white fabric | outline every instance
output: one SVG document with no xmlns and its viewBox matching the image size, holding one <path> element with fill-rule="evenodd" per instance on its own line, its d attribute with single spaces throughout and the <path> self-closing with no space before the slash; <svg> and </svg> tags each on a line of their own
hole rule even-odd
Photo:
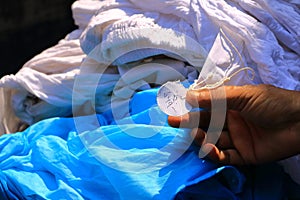
<svg viewBox="0 0 300 200">
<path fill-rule="evenodd" d="M 78 39 L 82 32 L 81 30 L 76 30 L 68 34 L 65 39 L 60 40 L 58 44 L 52 47 L 45 50 L 41 53 L 37 55 L 24 64 L 23 68 L 31 68 L 45 74 L 55 74 L 64 73 L 79 67 L 85 55 L 81 49 L 80 44 Z"/>
<path fill-rule="evenodd" d="M 44 118 L 55 116 L 68 116 L 72 114 L 72 104 L 82 105 L 82 114 L 93 112 L 85 105 L 89 104 L 91 94 L 82 92 L 99 85 L 96 90 L 95 108 L 97 112 L 102 112 L 108 109 L 111 94 L 120 98 L 137 89 L 144 89 L 150 87 L 149 81 L 154 83 L 177 79 L 194 79 L 198 75 L 197 70 L 201 70 L 205 59 L 212 47 L 221 51 L 211 51 L 209 58 L 219 65 L 216 71 L 220 74 L 226 74 L 229 59 L 237 56 L 237 52 L 220 37 L 219 33 L 220 27 L 239 52 L 243 60 L 233 63 L 229 70 L 233 72 L 241 68 L 243 63 L 255 71 L 256 75 L 254 80 L 249 80 L 246 73 L 239 73 L 226 84 L 236 85 L 265 83 L 292 90 L 300 90 L 300 21 L 299 2 L 295 0 L 150 0 L 141 1 L 137 0 L 78 0 L 72 5 L 73 17 L 78 29 L 68 35 L 56 45 L 50 48 L 28 61 L 17 74 L 4 77 L 0 80 L 0 106 L 5 109 L 0 111 L 0 131 L 4 133 L 17 131 L 26 124 L 31 124 Z M 292 169 L 287 171 L 294 177 L 298 177 L 298 170 Z M 79 71 L 81 64 L 88 64 L 87 71 Z M 144 63 L 144 58 L 154 57 L 153 61 Z M 80 85 L 78 79 L 90 82 Z M 165 55 L 163 59 L 156 59 L 156 55 Z M 92 59 L 87 58 L 87 54 L 92 54 Z M 76 89 L 72 88 L 74 83 L 78 84 Z M 119 79 L 129 76 L 125 81 Z"/>
<path fill-rule="evenodd" d="M 228 34 L 230 38 L 238 43 L 244 43 L 244 50 L 243 54 L 249 66 L 258 69 L 258 76 L 262 83 L 272 84 L 281 87 L 291 89 L 299 89 L 299 81 L 294 79 L 290 71 L 298 71 L 294 69 L 299 69 L 299 63 L 288 59 L 285 56 L 286 52 L 292 52 L 281 47 L 278 41 L 273 32 L 265 25 L 246 13 L 237 9 L 242 7 L 233 2 L 217 1 L 157 1 L 148 4 L 137 1 L 130 1 L 131 5 L 126 1 L 119 1 L 118 4 L 110 3 L 115 6 L 107 6 L 108 11 L 103 8 L 101 13 L 97 14 L 91 21 L 86 30 L 86 34 L 83 35 L 81 44 L 85 52 L 87 53 L 98 44 L 101 42 L 119 47 L 115 38 L 111 39 L 110 35 L 117 35 L 121 40 L 125 38 L 134 41 L 138 39 L 143 38 L 143 34 L 132 37 L 125 34 L 129 29 L 138 26 L 140 29 L 145 28 L 157 28 L 157 26 L 173 29 L 194 38 L 207 50 L 211 48 L 220 27 Z M 144 51 L 141 56 L 141 52 L 135 54 L 137 59 L 159 53 L 153 51 L 148 54 Z M 291 31 L 296 28 L 283 22 L 280 22 L 284 28 L 288 26 Z M 288 30 L 280 29 L 275 31 L 277 35 L 282 35 Z M 292 12 L 288 19 L 294 18 L 297 19 L 297 12 Z M 169 24 L 165 22 L 164 18 L 171 19 L 173 27 Z M 279 6 L 273 3 L 269 7 L 274 5 L 274 11 Z M 112 52 L 110 47 L 102 50 Z M 111 25 L 108 20 L 117 20 Z M 298 48 L 296 44 L 291 44 L 292 47 Z M 133 56 L 131 55 L 127 61 L 130 62 Z M 179 24 L 182 22 L 179 28 L 173 24 Z M 232 82 L 229 84 L 237 84 L 237 82 Z M 251 4 L 251 0 L 245 3 Z M 272 12 L 270 15 L 274 13 L 278 14 L 278 12 Z M 178 23 L 173 21 L 179 19 Z M 138 9 L 133 9 L 135 5 Z M 108 37 L 105 35 L 108 31 Z M 122 27 L 118 29 L 114 27 Z M 245 1 L 239 3 L 243 4 Z"/>
<path fill-rule="evenodd" d="M 300 29 L 300 21 L 299 17 L 293 7 L 283 2 L 272 1 L 268 2 L 262 1 L 252 1 L 246 0 L 248 1 L 239 1 L 239 3 L 245 10 L 249 12 L 267 26 L 274 34 L 279 40 L 289 48 L 299 54 L 300 54 L 300 43 L 299 39 Z M 284 6 L 284 8 L 281 7 Z"/>
<path fill-rule="evenodd" d="M 142 59 L 148 57 L 160 54 L 165 54 L 176 51 L 187 51 L 185 56 L 196 57 L 198 63 L 194 65 L 199 65 L 203 64 L 204 59 L 206 52 L 200 48 L 196 49 L 194 44 L 185 44 L 190 40 L 195 39 L 195 35 L 191 26 L 184 20 L 173 15 L 166 15 L 155 12 L 141 12 L 141 10 L 128 7 L 127 3 L 123 5 L 120 3 L 119 8 L 114 7 L 113 9 L 105 10 L 92 18 L 81 39 L 81 46 L 86 54 L 90 53 L 95 47 L 101 43 L 101 60 L 109 63 L 113 61 L 115 65 L 122 64 Z M 169 37 L 173 32 L 181 34 L 179 39 L 174 37 L 176 42 Z M 132 47 L 133 51 L 123 56 L 122 57 L 124 50 L 127 50 Z M 146 46 L 150 46 L 152 49 L 141 49 Z M 177 56 L 172 54 L 169 56 Z M 138 51 L 133 50 L 138 48 Z"/>
<path fill-rule="evenodd" d="M 100 8 L 106 4 L 106 1 L 100 2 L 101 1 L 89 0 L 76 0 L 72 5 L 72 12 L 75 25 L 77 25 L 81 31 L 82 30 L 85 29 L 91 18 L 97 13 Z"/>
</svg>

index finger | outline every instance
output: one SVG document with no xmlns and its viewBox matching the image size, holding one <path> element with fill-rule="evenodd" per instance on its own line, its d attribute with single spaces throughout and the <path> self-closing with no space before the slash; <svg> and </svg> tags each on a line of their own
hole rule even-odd
<svg viewBox="0 0 300 200">
<path fill-rule="evenodd" d="M 249 85 L 249 86 L 223 86 L 226 96 L 222 95 L 214 95 L 214 101 L 222 101 L 226 100 L 227 106 L 230 110 L 231 109 L 240 111 L 247 102 L 252 96 L 254 87 Z M 212 91 L 214 90 L 215 92 L 215 89 L 209 90 L 208 89 L 204 89 L 202 90 L 189 90 L 187 93 L 186 99 L 188 103 L 189 103 L 194 107 L 209 108 L 207 109 L 211 108 L 212 100 Z"/>
</svg>

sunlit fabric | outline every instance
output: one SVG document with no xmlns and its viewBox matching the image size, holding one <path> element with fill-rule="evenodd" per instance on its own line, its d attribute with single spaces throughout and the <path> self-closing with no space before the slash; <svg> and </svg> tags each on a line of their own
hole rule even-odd
<svg viewBox="0 0 300 200">
<path fill-rule="evenodd" d="M 178 129 L 160 125 L 166 123 L 166 115 L 159 110 L 155 104 L 156 89 L 136 94 L 130 104 L 132 112 L 131 123 L 127 123 L 128 119 L 118 122 L 111 119 L 112 112 L 95 116 L 100 127 L 79 134 L 76 123 L 84 121 L 90 117 L 66 118 L 53 118 L 41 121 L 31 126 L 23 132 L 14 134 L 4 135 L 0 138 L 0 170 L 0 190 L 2 199 L 108 199 L 189 199 L 265 199 L 266 195 L 273 199 L 280 199 L 288 194 L 282 184 L 285 176 L 281 168 L 276 165 L 269 169 L 274 169 L 277 175 L 272 177 L 273 181 L 268 183 L 268 187 L 261 187 L 253 191 L 252 185 L 258 178 L 261 185 L 270 179 L 270 174 L 263 172 L 264 176 L 260 175 L 253 169 L 245 174 L 243 170 L 230 166 L 219 166 L 208 161 L 200 159 L 198 155 L 199 148 L 192 144 L 188 129 Z M 246 181 L 247 173 L 251 173 L 260 177 Z M 143 99 L 148 100 L 141 104 L 135 106 L 134 102 Z M 155 120 L 151 119 L 151 113 L 155 115 Z"/>
</svg>

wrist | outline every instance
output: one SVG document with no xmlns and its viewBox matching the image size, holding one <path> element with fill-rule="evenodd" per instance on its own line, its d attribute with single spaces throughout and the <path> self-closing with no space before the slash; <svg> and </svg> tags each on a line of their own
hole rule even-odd
<svg viewBox="0 0 300 200">
<path fill-rule="evenodd" d="M 290 96 L 290 108 L 291 112 L 289 118 L 292 125 L 290 128 L 290 133 L 294 136 L 296 143 L 298 154 L 300 154 L 300 92 L 298 91 L 290 91 L 290 94 L 286 94 Z"/>
<path fill-rule="evenodd" d="M 300 122 L 300 91 L 293 91 L 291 103 L 292 107 L 291 110 L 292 108 L 294 112 L 293 113 L 292 111 L 291 120 L 294 120 L 296 122 Z"/>
<path fill-rule="evenodd" d="M 277 88 L 277 93 L 281 95 L 277 96 L 280 98 L 279 103 L 281 100 L 281 105 L 279 105 L 283 108 L 284 112 L 282 114 L 286 113 L 285 114 L 284 116 L 281 116 L 284 121 L 294 123 L 300 122 L 300 91 L 287 90 L 285 89 Z"/>
<path fill-rule="evenodd" d="M 290 131 L 291 133 L 294 137 L 296 142 L 297 152 L 299 155 L 300 153 L 300 121 L 298 122 L 297 122 L 291 127 Z"/>
</svg>

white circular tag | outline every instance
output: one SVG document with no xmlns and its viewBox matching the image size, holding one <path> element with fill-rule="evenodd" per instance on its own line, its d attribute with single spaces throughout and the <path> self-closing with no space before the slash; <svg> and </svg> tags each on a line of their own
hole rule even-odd
<svg viewBox="0 0 300 200">
<path fill-rule="evenodd" d="M 168 115 L 173 116 L 178 116 L 183 115 L 189 112 L 192 108 L 192 106 L 186 102 L 186 97 L 187 89 L 178 81 L 174 82 L 168 82 L 161 86 L 161 87 L 158 92 L 157 97 L 157 103 L 159 107 L 162 111 Z"/>
</svg>

